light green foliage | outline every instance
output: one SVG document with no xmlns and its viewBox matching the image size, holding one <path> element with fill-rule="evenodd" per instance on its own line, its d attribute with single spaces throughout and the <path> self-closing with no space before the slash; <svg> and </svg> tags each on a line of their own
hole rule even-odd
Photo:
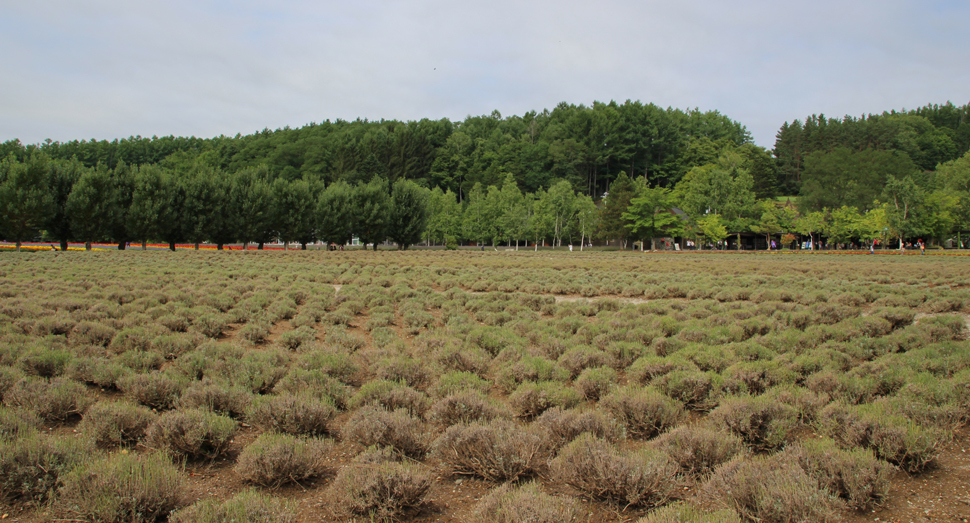
<svg viewBox="0 0 970 523">
<path fill-rule="evenodd" d="M 644 188 L 631 200 L 629 208 L 621 217 L 630 222 L 629 228 L 632 235 L 639 238 L 651 240 L 651 250 L 655 250 L 655 237 L 672 232 L 679 223 L 681 218 L 671 212 L 672 200 L 669 189 L 660 187 L 656 188 Z"/>
</svg>

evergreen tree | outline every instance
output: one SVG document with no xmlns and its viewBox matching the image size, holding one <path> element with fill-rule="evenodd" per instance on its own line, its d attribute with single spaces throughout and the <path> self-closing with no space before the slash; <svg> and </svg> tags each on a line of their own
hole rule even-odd
<svg viewBox="0 0 970 523">
<path fill-rule="evenodd" d="M 317 226 L 319 238 L 328 244 L 343 245 L 351 242 L 353 235 L 354 213 L 354 189 L 345 182 L 339 181 L 327 187 L 321 194 L 316 209 Z"/>
<path fill-rule="evenodd" d="M 614 240 L 618 242 L 621 248 L 625 248 L 629 231 L 628 227 L 629 223 L 623 216 L 635 194 L 635 186 L 627 176 L 625 172 L 621 171 L 615 181 L 610 185 L 608 195 L 605 199 L 603 209 L 600 216 L 600 236 L 608 241 Z"/>
<path fill-rule="evenodd" d="M 105 239 L 110 236 L 113 225 L 120 220 L 123 215 L 113 199 L 105 196 L 114 193 L 114 187 L 112 173 L 103 165 L 99 165 L 95 168 L 84 172 L 73 187 L 66 204 L 67 212 L 71 220 L 71 229 L 74 236 L 85 243 L 86 250 L 90 250 L 92 242 Z"/>
<path fill-rule="evenodd" d="M 128 213 L 128 231 L 134 239 L 141 240 L 143 250 L 147 249 L 147 240 L 152 239 L 160 239 L 163 225 L 162 219 L 172 202 L 171 187 L 174 183 L 170 175 L 157 166 L 147 165 L 134 169 L 134 185 L 131 209 Z"/>
<path fill-rule="evenodd" d="M 11 157 L 0 162 L 0 231 L 15 241 L 19 253 L 23 241 L 29 240 L 35 236 L 47 217 L 53 210 L 54 200 L 48 185 L 50 167 L 48 158 L 42 152 L 33 152 L 24 164 Z"/>
<path fill-rule="evenodd" d="M 359 185 L 354 188 L 352 202 L 353 230 L 363 245 L 373 244 L 373 250 L 377 250 L 378 244 L 386 239 L 390 206 L 390 196 L 388 192 L 387 180 L 376 177 L 367 183 Z"/>
<path fill-rule="evenodd" d="M 186 238 L 197 246 L 204 241 L 210 241 L 216 245 L 218 250 L 222 250 L 225 244 L 233 242 L 237 238 L 238 220 L 230 200 L 231 179 L 220 172 L 208 167 L 199 166 L 182 181 L 185 191 L 184 214 L 183 218 L 186 222 Z"/>
<path fill-rule="evenodd" d="M 411 245 L 420 241 L 428 223 L 428 191 L 409 180 L 399 179 L 392 185 L 389 214 L 387 224 L 387 235 L 391 241 L 397 244 L 400 250 L 407 250 Z"/>
<path fill-rule="evenodd" d="M 232 179 L 230 190 L 230 213 L 236 217 L 237 235 L 244 243 L 244 249 L 250 241 L 258 244 L 258 249 L 262 249 L 264 243 L 271 240 L 274 236 L 273 226 L 273 195 L 269 185 L 265 180 L 266 172 L 264 168 L 258 169 L 244 169 L 238 172 Z"/>
<path fill-rule="evenodd" d="M 109 237 L 118 244 L 118 250 L 124 250 L 131 237 L 128 227 L 128 214 L 132 206 L 134 189 L 134 169 L 123 161 L 118 163 L 111 173 L 111 187 L 110 198 L 115 209 L 112 215 L 113 219 L 109 226 Z"/>
<path fill-rule="evenodd" d="M 272 195 L 271 228 L 278 233 L 284 245 L 284 250 L 288 249 L 288 244 L 301 238 L 312 240 L 312 233 L 315 226 L 314 209 L 316 205 L 312 188 L 310 183 L 304 180 L 297 180 L 290 182 L 278 177 L 271 186 Z"/>
<path fill-rule="evenodd" d="M 158 235 L 168 245 L 170 250 L 174 252 L 177 244 L 185 241 L 189 238 L 193 225 L 191 221 L 184 219 L 186 217 L 187 189 L 184 183 L 171 176 L 164 176 L 162 185 L 165 196 L 165 204 L 159 216 Z"/>
<path fill-rule="evenodd" d="M 50 212 L 44 219 L 44 229 L 50 237 L 59 241 L 61 250 L 66 252 L 71 234 L 71 219 L 67 212 L 67 200 L 75 183 L 77 182 L 85 168 L 75 157 L 70 160 L 52 163 L 47 182 L 53 200 L 53 204 Z"/>
</svg>

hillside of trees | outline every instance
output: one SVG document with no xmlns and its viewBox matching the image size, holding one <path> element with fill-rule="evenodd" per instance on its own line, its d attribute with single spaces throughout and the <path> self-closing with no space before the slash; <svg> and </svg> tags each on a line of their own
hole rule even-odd
<svg viewBox="0 0 970 523">
<path fill-rule="evenodd" d="M 745 126 L 715 111 L 681 110 L 629 102 L 579 106 L 562 103 L 553 110 L 504 117 L 497 112 L 460 121 L 335 121 L 232 137 L 134 137 L 112 141 L 83 140 L 25 145 L 15 140 L 0 145 L 0 236 L 20 242 L 42 235 L 50 241 L 212 243 L 287 241 L 346 243 L 354 236 L 371 245 L 389 238 L 403 247 L 417 243 L 586 243 L 591 237 L 625 246 L 631 241 L 674 235 L 714 243 L 730 235 L 751 232 L 780 239 L 783 234 L 822 235 L 838 243 L 915 238 L 942 240 L 970 230 L 970 106 L 930 105 L 910 111 L 834 119 L 816 115 L 781 125 L 773 151 L 753 145 Z M 797 196 L 798 209 L 775 205 L 774 196 Z M 675 207 L 684 213 L 675 218 L 669 211 Z"/>
</svg>

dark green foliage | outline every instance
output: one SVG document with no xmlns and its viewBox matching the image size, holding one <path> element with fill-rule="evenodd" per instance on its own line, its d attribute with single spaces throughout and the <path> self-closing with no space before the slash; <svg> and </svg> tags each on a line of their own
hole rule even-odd
<svg viewBox="0 0 970 523">
<path fill-rule="evenodd" d="M 342 180 L 330 185 L 322 192 L 318 201 L 316 212 L 319 238 L 329 244 L 343 245 L 351 242 L 353 234 L 354 212 L 353 201 L 354 191 L 352 187 Z"/>
<path fill-rule="evenodd" d="M 358 185 L 352 191 L 351 206 L 353 222 L 353 231 L 363 245 L 373 244 L 374 250 L 377 250 L 377 244 L 384 241 L 387 236 L 392 203 L 387 186 L 387 179 L 376 177 L 367 183 Z"/>
<path fill-rule="evenodd" d="M 54 209 L 55 202 L 48 186 L 48 179 L 50 168 L 46 155 L 35 151 L 26 162 L 21 164 L 14 158 L 0 159 L 0 233 L 15 241 L 19 251 L 21 242 L 32 239 Z"/>
<path fill-rule="evenodd" d="M 428 192 L 410 180 L 399 179 L 392 185 L 389 215 L 387 225 L 387 235 L 391 241 L 397 244 L 399 249 L 406 250 L 411 245 L 419 242 L 424 234 L 428 219 Z"/>
</svg>

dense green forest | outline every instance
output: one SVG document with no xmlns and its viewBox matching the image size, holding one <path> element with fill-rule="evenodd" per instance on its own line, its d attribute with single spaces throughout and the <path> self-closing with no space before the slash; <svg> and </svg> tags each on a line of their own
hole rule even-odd
<svg viewBox="0 0 970 523">
<path fill-rule="evenodd" d="M 970 230 L 968 166 L 970 145 L 970 106 L 930 105 L 910 111 L 834 119 L 816 115 L 781 125 L 773 151 L 754 145 L 745 127 L 716 111 L 682 110 L 629 101 L 580 105 L 561 104 L 552 110 L 505 117 L 497 112 L 460 121 L 336 121 L 228 137 L 133 137 L 112 141 L 82 140 L 25 145 L 15 140 L 0 145 L 0 233 L 9 240 L 22 241 L 42 233 L 47 240 L 66 241 L 261 243 L 277 239 L 305 244 L 320 240 L 341 244 L 356 236 L 368 244 L 390 239 L 403 246 L 425 240 L 433 243 L 480 242 L 584 243 L 592 238 L 619 243 L 675 235 L 713 243 L 749 231 L 778 239 L 784 234 L 822 235 L 839 243 L 924 237 L 939 240 Z M 798 208 L 775 206 L 774 196 L 797 196 Z M 668 211 L 673 207 L 683 211 L 676 220 Z"/>
</svg>

